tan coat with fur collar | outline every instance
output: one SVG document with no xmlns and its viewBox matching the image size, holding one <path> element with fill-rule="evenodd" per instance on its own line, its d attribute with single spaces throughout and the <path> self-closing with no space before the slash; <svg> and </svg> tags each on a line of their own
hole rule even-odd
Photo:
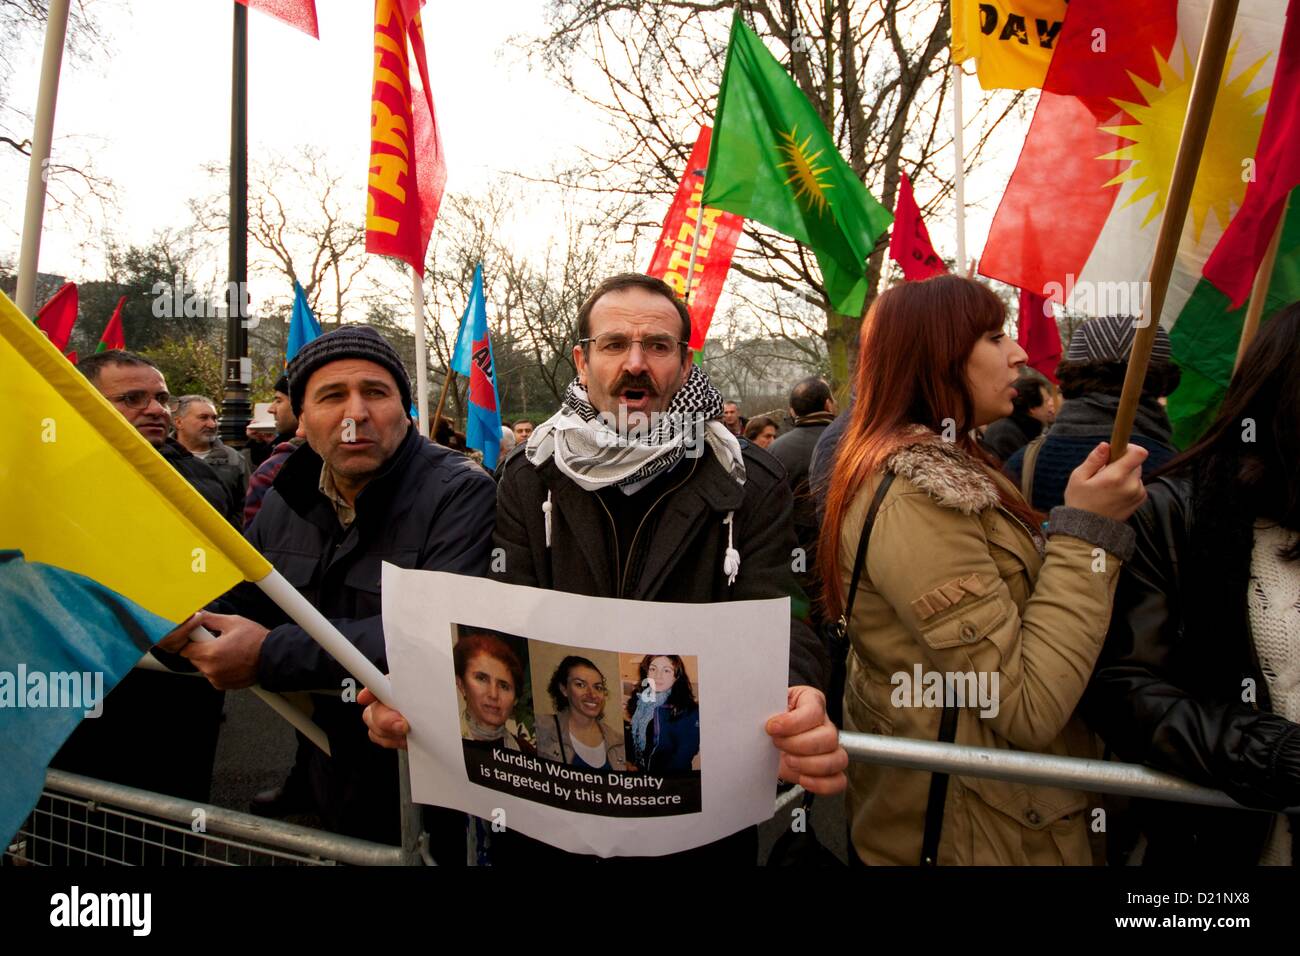
<svg viewBox="0 0 1300 956">
<path fill-rule="evenodd" d="M 958 714 L 957 744 L 1077 756 L 1098 756 L 1093 739 L 1073 715 L 1105 637 L 1120 559 L 1075 536 L 1052 534 L 1043 557 L 1025 524 L 1000 506 L 996 482 L 1010 484 L 951 444 L 929 436 L 894 453 L 885 466 L 897 475 L 878 514 L 850 626 L 851 645 L 844 708 L 846 730 L 928 740 L 937 739 L 942 708 L 912 685 L 917 674 L 974 674 L 990 692 L 996 685 L 996 712 L 969 699 Z M 1082 792 L 969 777 L 950 777 L 939 852 L 940 865 L 1089 864 L 1089 802 Z M 854 762 L 849 769 L 852 843 L 867 864 L 917 865 L 920 857 L 930 773 Z M 867 509 L 881 479 L 878 475 L 859 491 L 847 514 L 841 541 L 842 587 L 846 589 Z"/>
</svg>

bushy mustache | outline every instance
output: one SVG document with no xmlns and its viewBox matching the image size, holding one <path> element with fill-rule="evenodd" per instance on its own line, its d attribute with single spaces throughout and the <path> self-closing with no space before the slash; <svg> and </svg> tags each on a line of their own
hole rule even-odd
<svg viewBox="0 0 1300 956">
<path fill-rule="evenodd" d="M 652 395 L 657 394 L 657 390 L 652 379 L 647 374 L 631 374 L 623 372 L 615 382 L 611 390 L 612 394 L 618 394 L 627 389 L 641 389 Z"/>
</svg>

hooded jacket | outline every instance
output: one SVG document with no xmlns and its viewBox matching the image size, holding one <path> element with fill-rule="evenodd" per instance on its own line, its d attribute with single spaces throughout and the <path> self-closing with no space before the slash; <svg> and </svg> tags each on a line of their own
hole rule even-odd
<svg viewBox="0 0 1300 956">
<path fill-rule="evenodd" d="M 1092 736 L 1073 715 L 1103 642 L 1120 561 L 1133 546 L 1127 526 L 1078 509 L 1058 508 L 1051 515 L 1052 534 L 1041 556 L 1030 529 L 1000 503 L 998 486 L 1013 490 L 1007 479 L 932 433 L 923 430 L 885 462 L 896 478 L 879 509 L 849 627 L 851 643 L 844 703 L 845 730 L 926 740 L 938 739 L 943 699 L 924 692 L 936 680 L 962 690 L 955 737 L 956 744 L 1084 757 L 1098 756 Z M 941 865 L 1089 864 L 1086 796 L 1080 791 L 952 775 L 948 787 L 937 859 Z M 921 855 L 931 773 L 855 762 L 848 768 L 851 841 L 861 860 L 869 864 L 917 865 Z M 883 475 L 875 475 L 858 491 L 847 513 L 840 542 L 841 589 L 847 590 L 865 515 Z"/>
</svg>

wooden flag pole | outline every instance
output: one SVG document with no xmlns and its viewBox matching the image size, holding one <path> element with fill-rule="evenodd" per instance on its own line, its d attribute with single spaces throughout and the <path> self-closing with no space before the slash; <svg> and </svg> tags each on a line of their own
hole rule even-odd
<svg viewBox="0 0 1300 956">
<path fill-rule="evenodd" d="M 62 57 L 69 13 L 70 0 L 49 0 L 47 22 L 29 166 L 29 174 L 16 291 L 16 305 L 27 316 L 34 317 L 38 262 L 46 194 L 46 181 L 52 144 L 53 127 Z"/>
<path fill-rule="evenodd" d="M 1148 303 L 1137 329 L 1111 437 L 1110 460 L 1115 461 L 1126 452 L 1165 299 L 1230 42 L 1239 0 L 1213 0 L 1210 10 L 1198 58 L 1186 117 L 1184 122 L 1148 281 Z"/>
<path fill-rule="evenodd" d="M 428 434 L 431 438 L 436 434 L 437 424 L 440 420 L 448 392 L 452 385 L 454 379 L 455 373 L 454 369 L 449 367 L 439 399 L 433 416 L 430 422 L 430 426 Z"/>
<path fill-rule="evenodd" d="M 1235 373 L 1258 330 L 1264 309 L 1271 276 L 1274 268 L 1287 213 L 1288 198 L 1284 203 L 1276 228 L 1257 271 L 1251 292 L 1247 313 L 1244 322 L 1234 366 Z"/>
</svg>

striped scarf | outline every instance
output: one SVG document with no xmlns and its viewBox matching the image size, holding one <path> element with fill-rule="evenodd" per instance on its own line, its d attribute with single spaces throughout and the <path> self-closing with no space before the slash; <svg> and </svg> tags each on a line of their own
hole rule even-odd
<svg viewBox="0 0 1300 956">
<path fill-rule="evenodd" d="M 689 454 L 701 455 L 707 445 L 733 479 L 743 485 L 746 470 L 738 441 L 721 423 L 723 399 L 701 368 L 694 365 L 686 380 L 672 398 L 665 413 L 652 414 L 647 425 L 628 427 L 626 422 L 616 423 L 609 414 L 599 414 L 589 401 L 587 391 L 577 378 L 569 385 L 559 411 L 533 431 L 524 454 L 535 467 L 551 457 L 562 472 L 584 490 L 591 491 L 617 485 L 630 495 L 640 484 L 672 468 Z"/>
</svg>

